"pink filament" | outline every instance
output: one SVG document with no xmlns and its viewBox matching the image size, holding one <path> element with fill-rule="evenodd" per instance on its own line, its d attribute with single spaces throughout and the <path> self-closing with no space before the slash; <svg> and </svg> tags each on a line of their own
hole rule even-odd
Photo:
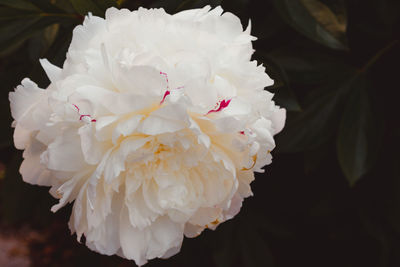
<svg viewBox="0 0 400 267">
<path fill-rule="evenodd" d="M 79 114 L 80 110 L 78 106 L 74 104 L 72 104 L 77 110 Z"/>
<path fill-rule="evenodd" d="M 161 99 L 160 104 L 163 104 L 167 96 L 170 95 L 169 82 L 167 73 L 163 72 L 160 72 L 161 75 L 165 76 L 167 84 L 167 88 L 165 89 L 167 89 L 163 96 L 162 101 Z M 184 88 L 184 86 L 181 86 L 177 88 L 176 87 L 176 91 L 178 89 L 180 89 Z"/>
<path fill-rule="evenodd" d="M 81 115 L 79 113 L 80 116 L 79 120 L 81 121 L 83 117 L 87 117 L 91 118 L 91 115 Z M 72 104 L 77 110 L 78 114 L 80 111 L 80 110 L 78 106 L 74 104 Z M 96 119 L 92 119 L 91 122 L 96 122 L 97 120 Z"/>
<path fill-rule="evenodd" d="M 164 76 L 165 76 L 167 84 L 167 90 L 169 90 L 169 82 L 167 73 L 161 72 L 159 73 Z"/>
<path fill-rule="evenodd" d="M 160 100 L 160 104 L 164 103 L 165 99 L 169 94 L 170 96 L 170 92 L 168 89 L 164 94 L 164 95 L 161 101 Z"/>
<path fill-rule="evenodd" d="M 223 100 L 219 103 L 219 107 L 216 109 L 210 110 L 207 114 L 207 115 L 213 112 L 218 112 L 224 109 L 230 104 L 231 100 L 232 99 L 227 99 L 229 100 Z"/>
</svg>

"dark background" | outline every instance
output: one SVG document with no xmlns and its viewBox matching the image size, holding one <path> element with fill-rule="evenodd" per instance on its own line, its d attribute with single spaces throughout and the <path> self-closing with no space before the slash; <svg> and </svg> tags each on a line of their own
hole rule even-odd
<svg viewBox="0 0 400 267">
<path fill-rule="evenodd" d="M 400 100 L 396 94 L 399 89 L 400 1 L 380 0 L 268 0 L 200 0 L 124 1 L 102 0 L 0 0 L 0 209 L 0 250 L 5 251 L 6 260 L 21 257 L 30 262 L 32 266 L 134 266 L 134 262 L 124 260 L 116 256 L 106 257 L 92 252 L 70 235 L 67 225 L 70 206 L 52 215 L 49 208 L 57 201 L 48 194 L 48 189 L 23 183 L 18 171 L 22 153 L 13 147 L 8 94 L 25 77 L 29 77 L 44 88 L 49 83 L 38 63 L 38 58 L 46 58 L 61 67 L 71 38 L 72 28 L 83 21 L 83 15 L 90 11 L 102 17 L 106 8 L 112 5 L 127 7 L 132 10 L 140 7 L 163 7 L 170 13 L 209 4 L 213 6 L 220 5 L 226 10 L 238 15 L 245 26 L 251 17 L 252 33 L 256 37 L 254 58 L 267 67 L 267 73 L 275 79 L 275 85 L 267 89 L 275 93 L 276 102 L 287 109 L 287 126 L 277 137 L 277 147 L 273 152 L 274 160 L 252 185 L 255 196 L 245 200 L 243 208 L 237 217 L 220 225 L 216 231 L 207 230 L 197 239 L 185 239 L 181 253 L 167 260 L 153 260 L 147 266 L 271 267 L 290 267 L 299 266 L 338 267 L 369 266 L 400 267 Z M 13 243 L 18 244 L 7 251 L 2 246 Z M 9 263 L 3 262 L 4 266 L 20 266 Z"/>
</svg>

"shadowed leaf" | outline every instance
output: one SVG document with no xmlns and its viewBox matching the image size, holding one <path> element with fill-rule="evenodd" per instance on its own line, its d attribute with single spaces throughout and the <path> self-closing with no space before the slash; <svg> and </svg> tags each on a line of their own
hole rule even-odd
<svg viewBox="0 0 400 267">
<path fill-rule="evenodd" d="M 367 92 L 365 90 L 365 83 L 364 79 L 359 79 L 358 83 L 352 88 L 353 92 L 347 102 L 340 125 L 337 143 L 337 152 L 340 165 L 350 185 L 354 185 L 360 178 L 370 170 L 373 165 L 376 158 L 377 148 L 379 144 L 378 139 L 377 124 L 372 113 Z"/>
<path fill-rule="evenodd" d="M 271 77 L 274 81 L 274 85 L 266 89 L 274 93 L 274 101 L 279 105 L 283 107 L 289 111 L 301 111 L 301 108 L 293 91 L 290 86 L 289 79 L 284 69 L 277 63 L 273 59 L 262 53 L 256 54 L 260 57 L 260 61 L 264 63 L 266 67 L 266 71 Z"/>
<path fill-rule="evenodd" d="M 338 85 L 339 89 L 331 91 L 320 96 L 301 112 L 291 113 L 288 114 L 287 122 L 285 128 L 277 137 L 277 146 L 275 150 L 280 152 L 293 153 L 313 149 L 327 141 L 332 136 L 337 125 L 337 121 L 340 113 L 340 106 L 343 96 L 343 91 L 347 90 L 351 83 L 347 81 L 342 86 Z"/>
<path fill-rule="evenodd" d="M 311 39 L 321 44 L 333 49 L 346 50 L 347 46 L 343 40 L 337 38 L 338 35 L 342 36 L 344 27 L 343 23 L 339 23 L 339 19 L 330 10 L 330 9 L 318 1 L 302 0 L 304 1 L 282 0 L 273 0 L 274 5 L 284 20 L 292 27 L 299 32 Z M 332 21 L 333 18 L 337 18 L 336 19 Z"/>
<path fill-rule="evenodd" d="M 355 71 L 355 69 L 347 64 L 343 59 L 336 57 L 322 51 L 299 44 L 292 44 L 288 46 L 283 46 L 277 49 L 270 51 L 267 56 L 270 58 L 284 70 L 288 77 L 289 82 L 293 84 L 302 84 L 311 85 L 323 83 L 329 81 L 338 81 L 342 79 Z"/>
<path fill-rule="evenodd" d="M 302 3 L 307 9 L 310 13 L 323 28 L 338 40 L 344 43 L 346 42 L 346 36 L 347 20 L 346 15 L 343 7 L 340 13 L 335 14 L 329 7 L 318 0 L 301 0 Z"/>
<path fill-rule="evenodd" d="M 0 0 L 0 5 L 2 5 L 18 9 L 30 10 L 34 10 L 35 11 L 39 10 L 36 6 L 29 1 L 21 0 Z"/>
<path fill-rule="evenodd" d="M 79 14 L 83 16 L 87 15 L 90 11 L 93 15 L 104 17 L 105 10 L 110 7 L 113 6 L 117 6 L 117 1 L 113 0 L 96 0 L 98 1 L 91 0 L 87 0 L 83 1 L 79 0 L 70 0 L 70 1 L 72 5 Z"/>
<path fill-rule="evenodd" d="M 69 25 L 75 25 L 78 19 L 76 14 L 69 14 L 61 12 L 57 13 L 53 13 L 39 9 L 19 9 L 7 7 L 0 7 L 0 56 L 3 56 L 15 50 L 28 39 L 47 28 L 49 26 L 57 23 Z M 52 36 L 50 31 L 48 37 Z"/>
</svg>

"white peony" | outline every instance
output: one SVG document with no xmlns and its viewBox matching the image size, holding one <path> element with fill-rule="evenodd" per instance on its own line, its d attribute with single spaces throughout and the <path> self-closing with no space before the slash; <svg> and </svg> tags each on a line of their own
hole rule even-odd
<svg viewBox="0 0 400 267">
<path fill-rule="evenodd" d="M 262 167 L 271 162 L 270 152 L 275 146 L 273 136 L 284 127 L 285 111 L 274 104 L 271 93 L 263 89 L 273 84 L 262 66 L 251 60 L 253 51 L 251 41 L 257 39 L 250 35 L 250 24 L 244 32 L 239 18 L 230 13 L 223 13 L 221 6 L 212 10 L 208 7 L 168 15 L 163 9 L 140 9 L 136 11 L 108 9 L 104 19 L 89 15 L 81 25 L 75 28 L 66 60 L 62 69 L 52 65 L 45 59 L 41 63 L 51 82 L 47 89 L 42 89 L 27 78 L 9 95 L 15 130 L 14 135 L 15 147 L 25 150 L 20 171 L 25 182 L 51 187 L 50 193 L 60 201 L 52 209 L 53 213 L 70 202 L 74 202 L 69 226 L 72 232 L 76 232 L 79 241 L 84 234 L 88 248 L 106 255 L 116 254 L 144 265 L 148 259 L 169 257 L 179 252 L 184 236 L 195 237 L 206 228 L 215 229 L 217 225 L 235 216 L 240 209 L 243 199 L 251 195 L 250 183 L 254 180 L 254 172 L 263 172 Z"/>
</svg>

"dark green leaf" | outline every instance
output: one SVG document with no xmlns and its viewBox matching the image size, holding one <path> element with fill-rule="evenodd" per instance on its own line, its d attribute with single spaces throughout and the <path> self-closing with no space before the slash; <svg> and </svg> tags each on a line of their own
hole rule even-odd
<svg viewBox="0 0 400 267">
<path fill-rule="evenodd" d="M 304 156 L 304 170 L 306 174 L 310 174 L 311 173 L 320 167 L 321 163 L 323 163 L 329 155 L 330 154 L 335 153 L 335 147 L 331 146 L 330 143 L 326 143 L 319 146 L 312 150 L 305 151 Z"/>
<path fill-rule="evenodd" d="M 31 10 L 27 10 L 17 9 L 6 7 L 0 7 L 0 19 L 1 23 L 0 28 L 7 26 L 6 23 L 11 20 L 25 19 L 37 16 L 41 13 L 39 11 Z"/>
<path fill-rule="evenodd" d="M 5 7 L 0 7 L 0 21 L 2 21 L 0 28 L 0 56 L 4 56 L 8 53 L 13 51 L 19 47 L 23 42 L 36 34 L 42 31 L 47 27 L 53 24 L 58 23 L 73 25 L 77 22 L 77 18 L 75 14 L 57 13 L 48 13 L 43 11 L 33 10 L 17 9 Z"/>
<path fill-rule="evenodd" d="M 338 39 L 337 34 L 332 32 L 332 28 L 338 31 L 341 26 L 337 25 L 338 21 L 332 21 L 335 16 L 328 7 L 325 6 L 320 2 L 316 0 L 311 1 L 307 0 L 298 1 L 288 0 L 273 0 L 275 6 L 282 17 L 289 25 L 302 34 L 315 41 L 330 48 L 334 49 L 347 50 L 346 44 L 343 41 Z M 344 31 L 340 33 L 344 36 Z M 336 25 L 335 28 L 331 25 Z M 323 22 L 320 20 L 324 19 Z"/>
<path fill-rule="evenodd" d="M 28 20 L 16 21 L 6 27 L 0 29 L 0 51 L 19 44 L 30 37 L 39 32 L 48 26 L 54 24 L 58 19 L 50 17 L 45 17 L 41 19 L 37 17 Z"/>
<path fill-rule="evenodd" d="M 290 83 L 313 85 L 329 81 L 335 81 L 343 79 L 345 76 L 355 72 L 354 68 L 346 64 L 342 59 L 319 50 L 295 43 L 288 46 L 283 46 L 268 53 L 267 56 L 284 70 L 288 77 Z"/>
<path fill-rule="evenodd" d="M 32 61 L 33 62 L 37 63 L 44 55 L 44 54 L 54 42 L 58 32 L 59 28 L 59 24 L 53 24 L 44 29 L 43 31 L 38 34 L 34 35 L 28 42 L 28 49 L 29 55 Z"/>
<path fill-rule="evenodd" d="M 31 0 L 32 4 L 33 4 L 43 11 L 49 13 L 60 13 L 64 11 L 52 3 L 55 1 L 43 0 Z"/>
<path fill-rule="evenodd" d="M 365 80 L 360 78 L 356 84 L 352 88 L 353 92 L 347 102 L 340 125 L 337 143 L 337 148 L 339 163 L 350 185 L 354 185 L 359 179 L 371 169 L 375 161 L 379 143 L 378 140 L 378 126 L 371 110 L 370 101 L 366 89 Z"/>
<path fill-rule="evenodd" d="M 90 12 L 94 15 L 103 17 L 106 9 L 112 6 L 117 6 L 117 1 L 113 0 L 97 0 L 99 1 L 89 0 L 82 1 L 80 0 L 70 0 L 70 1 L 72 5 L 79 14 L 84 16 L 88 14 Z"/>
<path fill-rule="evenodd" d="M 262 62 L 264 62 L 266 67 L 266 71 L 271 77 L 274 81 L 274 85 L 268 88 L 267 89 L 275 94 L 274 97 L 274 101 L 279 105 L 283 107 L 289 111 L 301 111 L 301 108 L 293 91 L 290 86 L 289 79 L 284 69 L 278 64 L 273 60 L 267 56 L 261 54 L 260 57 Z"/>
<path fill-rule="evenodd" d="M 288 111 L 301 111 L 301 108 L 293 91 L 290 87 L 283 84 L 274 84 L 274 86 L 270 88 L 266 88 L 270 91 L 274 93 L 274 95 L 273 99 L 276 103 L 278 105 L 285 108 Z"/>
<path fill-rule="evenodd" d="M 67 13 L 75 13 L 75 10 L 72 5 L 70 1 L 68 0 L 58 0 L 53 4 L 57 7 Z"/>
<path fill-rule="evenodd" d="M 75 9 L 80 15 L 84 16 L 88 14 L 90 12 L 95 15 L 102 15 L 102 11 L 97 4 L 90 0 L 80 1 L 82 0 L 70 0 L 71 3 Z"/>
<path fill-rule="evenodd" d="M 110 7 L 117 7 L 118 5 L 118 1 L 114 0 L 96 0 L 96 4 L 104 11 Z"/>
<path fill-rule="evenodd" d="M 2 49 L 0 55 L 2 57 L 12 52 L 22 45 L 22 43 L 30 36 L 25 36 L 20 33 L 24 31 L 35 24 L 39 19 L 33 18 L 34 19 L 22 20 L 17 20 L 3 25 L 3 27 L 0 27 L 0 46 Z"/>
<path fill-rule="evenodd" d="M 336 8 L 335 12 L 322 0 L 300 0 L 309 12 L 324 29 L 330 34 L 338 40 L 343 43 L 347 42 L 346 40 L 347 16 L 345 8 L 345 4 L 343 0 L 336 0 Z"/>
<path fill-rule="evenodd" d="M 61 11 L 56 13 L 52 12 L 39 11 L 31 10 L 26 10 L 3 7 L 0 7 L 0 22 L 1 20 L 0 28 L 7 26 L 7 23 L 12 22 L 18 20 L 25 20 L 37 18 L 50 19 L 54 20 L 54 22 L 64 23 L 65 22 L 71 23 L 72 22 L 76 23 L 77 19 L 79 19 L 76 14 L 68 14 Z"/>
<path fill-rule="evenodd" d="M 272 254 L 267 244 L 260 235 L 255 228 L 243 227 L 239 233 L 240 237 L 242 257 L 243 267 L 261 267 L 259 266 L 267 267 L 271 267 L 275 266 Z"/>
<path fill-rule="evenodd" d="M 2 5 L 14 8 L 19 9 L 31 10 L 38 11 L 39 9 L 29 1 L 21 0 L 0 0 L 0 5 Z"/>
<path fill-rule="evenodd" d="M 346 81 L 343 85 L 338 85 L 338 89 L 329 91 L 328 92 L 317 97 L 308 107 L 303 109 L 303 111 L 294 113 L 288 113 L 286 125 L 284 129 L 277 137 L 277 146 L 276 150 L 280 152 L 286 152 L 293 153 L 313 149 L 327 141 L 334 133 L 337 126 L 339 116 L 341 109 L 341 104 L 343 96 L 343 92 L 351 85 L 352 81 Z"/>
<path fill-rule="evenodd" d="M 72 30 L 70 29 L 63 29 L 61 28 L 58 32 L 54 42 L 52 44 L 46 52 L 44 57 L 47 58 L 52 59 L 52 63 L 60 67 L 62 67 L 63 63 L 65 59 L 68 48 L 72 38 Z"/>
</svg>

